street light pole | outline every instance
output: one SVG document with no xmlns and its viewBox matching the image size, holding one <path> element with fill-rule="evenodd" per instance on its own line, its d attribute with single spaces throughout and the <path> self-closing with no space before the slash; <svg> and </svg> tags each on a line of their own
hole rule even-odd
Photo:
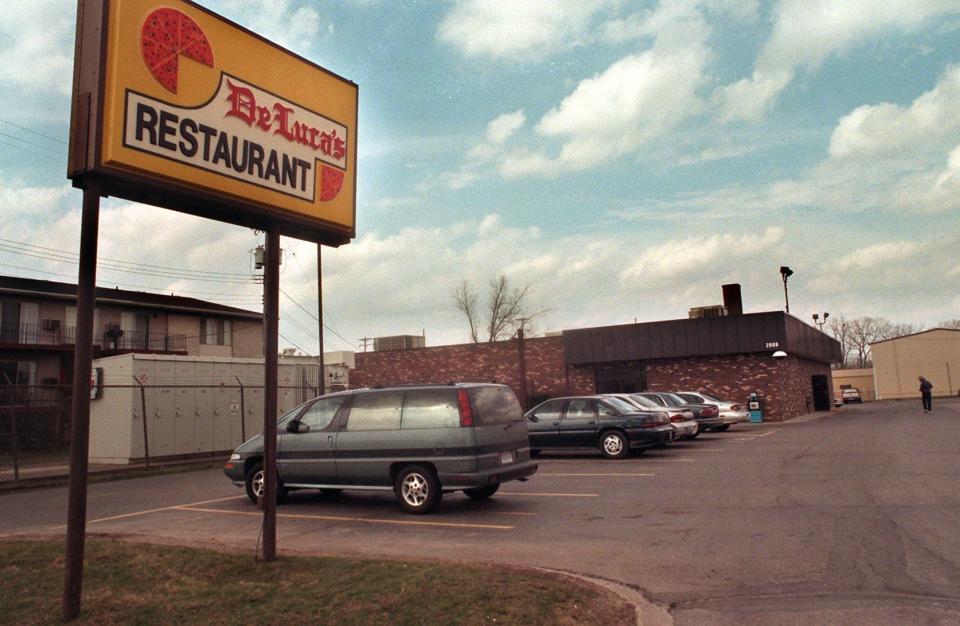
<svg viewBox="0 0 960 626">
<path fill-rule="evenodd" d="M 790 313 L 788 293 L 787 284 L 788 279 L 794 272 L 787 266 L 780 266 L 780 274 L 781 274 L 784 287 L 785 305 L 786 313 Z"/>
</svg>

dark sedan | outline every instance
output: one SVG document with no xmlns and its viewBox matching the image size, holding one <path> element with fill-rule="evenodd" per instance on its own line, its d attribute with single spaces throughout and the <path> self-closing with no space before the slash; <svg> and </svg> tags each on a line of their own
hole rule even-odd
<svg viewBox="0 0 960 626">
<path fill-rule="evenodd" d="M 623 400 L 614 397 L 592 396 L 580 396 L 549 399 L 526 413 L 531 452 L 553 449 L 599 449 L 605 457 L 613 459 L 624 458 L 632 452 L 663 445 L 672 441 L 675 432 L 665 411 L 643 411 Z"/>
<path fill-rule="evenodd" d="M 691 410 L 699 426 L 698 434 L 705 431 L 717 429 L 724 425 L 724 421 L 720 416 L 719 408 L 715 405 L 709 404 L 690 403 L 673 393 L 665 392 L 644 392 L 635 394 L 652 400 L 661 406 L 681 408 Z"/>
</svg>

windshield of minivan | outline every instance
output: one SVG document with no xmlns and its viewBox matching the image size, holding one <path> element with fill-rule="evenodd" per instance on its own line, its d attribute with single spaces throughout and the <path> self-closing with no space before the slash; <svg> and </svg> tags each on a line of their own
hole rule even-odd
<svg viewBox="0 0 960 626">
<path fill-rule="evenodd" d="M 510 388 L 497 386 L 471 388 L 468 392 L 471 399 L 475 415 L 476 425 L 481 426 L 498 424 L 519 421 L 523 421 L 523 412 L 515 395 Z"/>
</svg>

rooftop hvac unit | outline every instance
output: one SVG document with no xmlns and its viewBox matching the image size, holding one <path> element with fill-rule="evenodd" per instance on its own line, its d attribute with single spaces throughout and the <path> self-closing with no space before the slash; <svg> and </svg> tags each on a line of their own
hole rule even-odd
<svg viewBox="0 0 960 626">
<path fill-rule="evenodd" d="M 726 308 L 722 305 L 711 305 L 713 306 L 694 307 L 689 309 L 689 318 L 694 319 L 711 319 L 724 317 L 728 314 Z"/>
</svg>

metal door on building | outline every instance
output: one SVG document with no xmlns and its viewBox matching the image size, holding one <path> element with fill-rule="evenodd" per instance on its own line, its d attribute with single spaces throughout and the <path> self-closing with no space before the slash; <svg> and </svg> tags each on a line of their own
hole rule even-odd
<svg viewBox="0 0 960 626">
<path fill-rule="evenodd" d="M 829 381 L 827 375 L 812 375 L 812 390 L 814 410 L 819 411 L 830 410 L 831 406 Z"/>
<path fill-rule="evenodd" d="M 611 393 L 633 393 L 645 391 L 646 387 L 645 368 L 641 365 L 624 365 L 620 366 L 609 366 L 596 369 L 596 389 L 598 394 Z"/>
</svg>

